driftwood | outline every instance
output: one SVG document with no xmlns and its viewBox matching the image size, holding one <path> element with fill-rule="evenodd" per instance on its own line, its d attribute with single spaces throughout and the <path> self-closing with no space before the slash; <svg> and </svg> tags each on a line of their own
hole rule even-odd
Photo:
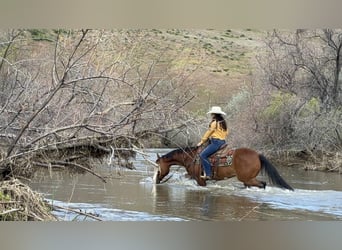
<svg viewBox="0 0 342 250">
<path fill-rule="evenodd" d="M 97 216 L 94 215 L 90 213 L 83 212 L 79 210 L 69 208 L 56 205 L 51 204 L 52 207 L 58 209 L 60 209 L 68 211 L 81 215 L 94 219 L 98 221 L 103 221 L 102 219 Z"/>
<path fill-rule="evenodd" d="M 112 158 L 124 159 L 126 161 L 137 153 L 132 150 L 128 150 L 134 141 L 134 138 L 131 138 L 123 136 L 117 137 L 101 136 L 93 137 L 75 138 L 71 140 L 58 142 L 37 148 L 24 150 L 9 157 L 4 157 L 0 162 L 0 173 L 3 179 L 12 176 L 30 178 L 36 169 L 39 167 L 55 169 L 69 169 L 70 171 L 83 172 L 88 172 L 98 177 L 101 181 L 106 182 L 104 177 L 92 170 L 93 167 L 91 159 L 102 159 L 108 155 Z M 115 148 L 111 145 L 120 146 Z"/>
<path fill-rule="evenodd" d="M 0 216 L 2 216 L 12 213 L 16 212 L 21 211 L 21 209 L 13 208 L 15 209 L 11 209 L 6 211 L 0 212 Z"/>
</svg>

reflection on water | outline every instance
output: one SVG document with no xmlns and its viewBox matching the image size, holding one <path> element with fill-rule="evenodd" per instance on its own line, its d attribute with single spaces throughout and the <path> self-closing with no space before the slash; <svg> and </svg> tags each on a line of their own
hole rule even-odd
<svg viewBox="0 0 342 250">
<path fill-rule="evenodd" d="M 47 199 L 60 206 L 71 208 L 98 215 L 102 220 L 125 221 L 170 221 L 191 220 L 226 221 L 247 220 L 251 221 L 270 220 L 342 220 L 342 191 L 341 176 L 333 173 L 307 172 L 302 170 L 287 168 L 277 168 L 286 181 L 295 188 L 294 192 L 269 186 L 264 190 L 255 188 L 244 189 L 242 184 L 234 178 L 218 182 L 212 182 L 206 187 L 198 187 L 194 181 L 185 178 L 183 168 L 172 167 L 171 171 L 173 175 L 169 182 L 159 185 L 152 184 L 153 168 L 142 159 L 138 157 L 135 162 L 136 170 L 123 170 L 111 169 L 105 166 L 98 166 L 96 171 L 107 177 L 108 182 L 104 183 L 95 176 L 88 174 L 83 174 L 72 176 L 65 172 L 50 172 L 43 170 L 38 172 L 30 185 L 33 189 L 45 194 Z M 92 220 L 63 210 L 56 210 L 55 214 L 62 220 Z M 155 153 L 152 149 L 150 156 L 153 161 Z"/>
<path fill-rule="evenodd" d="M 224 221 L 242 218 L 253 208 L 258 205 L 256 202 L 251 201 L 246 198 L 233 196 L 221 195 L 215 192 L 199 190 L 199 191 L 176 187 L 171 188 L 165 185 L 163 186 L 156 186 L 156 202 L 154 208 L 154 212 L 159 213 L 166 213 L 170 215 L 179 214 L 190 217 L 188 219 L 219 221 Z M 261 218 L 258 217 L 249 219 L 258 220 Z"/>
<path fill-rule="evenodd" d="M 73 212 L 74 211 L 65 211 L 65 209 L 61 209 L 57 208 L 54 212 L 54 215 L 61 219 L 65 221 L 83 221 L 85 220 L 90 221 L 94 220 L 95 221 L 99 220 L 104 221 L 184 221 L 184 219 L 169 216 L 157 215 L 149 214 L 145 212 L 134 211 L 130 211 L 118 209 L 107 207 L 103 204 L 81 203 L 67 203 L 69 209 L 76 210 L 82 210 L 91 215 L 89 216 Z M 65 207 L 66 203 L 58 201 L 49 200 L 49 202 L 57 206 L 61 207 Z"/>
</svg>

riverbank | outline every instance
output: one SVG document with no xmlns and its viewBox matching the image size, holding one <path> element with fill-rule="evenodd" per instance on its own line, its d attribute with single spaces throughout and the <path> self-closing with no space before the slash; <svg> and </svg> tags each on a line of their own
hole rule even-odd
<svg viewBox="0 0 342 250">
<path fill-rule="evenodd" d="M 341 152 L 329 152 L 319 151 L 314 153 L 306 151 L 284 151 L 282 152 L 270 152 L 266 154 L 274 164 L 280 165 L 288 167 L 299 168 L 309 171 L 315 171 L 332 172 L 342 174 L 342 156 Z"/>
</svg>

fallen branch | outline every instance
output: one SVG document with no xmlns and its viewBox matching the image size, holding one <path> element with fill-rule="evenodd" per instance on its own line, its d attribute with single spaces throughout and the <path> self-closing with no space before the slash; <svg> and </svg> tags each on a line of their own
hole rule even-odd
<svg viewBox="0 0 342 250">
<path fill-rule="evenodd" d="M 20 203 L 20 201 L 0 201 L 0 204 L 16 204 Z"/>
<path fill-rule="evenodd" d="M 54 165 L 46 163 L 36 162 L 32 162 L 35 166 L 42 167 L 50 169 L 51 167 L 51 169 L 56 168 L 61 169 L 65 169 L 65 166 L 59 165 Z"/>
<path fill-rule="evenodd" d="M 13 209 L 11 209 L 0 213 L 0 217 L 1 216 L 15 212 L 19 211 L 22 209 L 15 208 Z"/>
<path fill-rule="evenodd" d="M 79 164 L 70 162 L 58 161 L 54 161 L 56 162 L 51 162 L 52 165 L 59 165 L 72 166 L 78 168 L 79 168 L 88 172 L 99 178 L 105 183 L 107 182 L 104 177 L 103 177 L 99 174 Z"/>
<path fill-rule="evenodd" d="M 51 204 L 51 206 L 55 208 L 64 210 L 79 214 L 99 221 L 103 221 L 102 219 L 98 217 L 91 214 L 80 211 L 73 209 L 69 208 L 56 205 Z"/>
<path fill-rule="evenodd" d="M 113 141 L 122 139 L 123 138 L 129 138 L 120 136 L 119 137 L 99 136 L 84 136 L 86 137 L 81 137 L 70 139 L 62 140 L 64 141 L 55 142 L 30 149 L 26 150 L 27 151 L 17 153 L 5 158 L 0 160 L 0 165 L 5 164 L 12 160 L 18 158 L 26 156 L 24 155 L 29 155 L 33 153 L 46 152 L 50 151 L 65 150 L 80 148 L 84 147 L 87 148 L 92 147 L 101 151 L 103 151 L 103 154 L 107 154 L 111 153 L 111 150 L 100 145 L 105 144 L 111 144 Z"/>
</svg>

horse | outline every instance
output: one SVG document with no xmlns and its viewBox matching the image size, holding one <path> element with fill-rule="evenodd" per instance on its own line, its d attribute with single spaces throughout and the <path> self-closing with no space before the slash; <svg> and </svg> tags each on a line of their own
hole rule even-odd
<svg viewBox="0 0 342 250">
<path fill-rule="evenodd" d="M 294 189 L 283 179 L 275 168 L 266 157 L 249 148 L 238 148 L 230 151 L 232 152 L 232 158 L 231 165 L 223 167 L 219 166 L 213 166 L 214 174 L 211 179 L 218 181 L 236 176 L 238 180 L 242 182 L 246 188 L 249 187 L 254 186 L 265 189 L 266 185 L 266 182 L 257 180 L 256 177 L 260 171 L 266 173 L 270 182 L 275 186 L 293 191 Z M 153 178 L 156 184 L 159 184 L 169 172 L 172 165 L 177 165 L 185 167 L 186 170 L 190 177 L 196 180 L 198 185 L 202 186 L 206 186 L 206 179 L 200 177 L 203 172 L 199 158 L 200 147 L 190 147 L 186 148 L 178 148 L 162 156 L 157 155 L 156 165 L 157 167 Z M 215 152 L 210 158 L 212 163 L 216 154 Z"/>
</svg>

